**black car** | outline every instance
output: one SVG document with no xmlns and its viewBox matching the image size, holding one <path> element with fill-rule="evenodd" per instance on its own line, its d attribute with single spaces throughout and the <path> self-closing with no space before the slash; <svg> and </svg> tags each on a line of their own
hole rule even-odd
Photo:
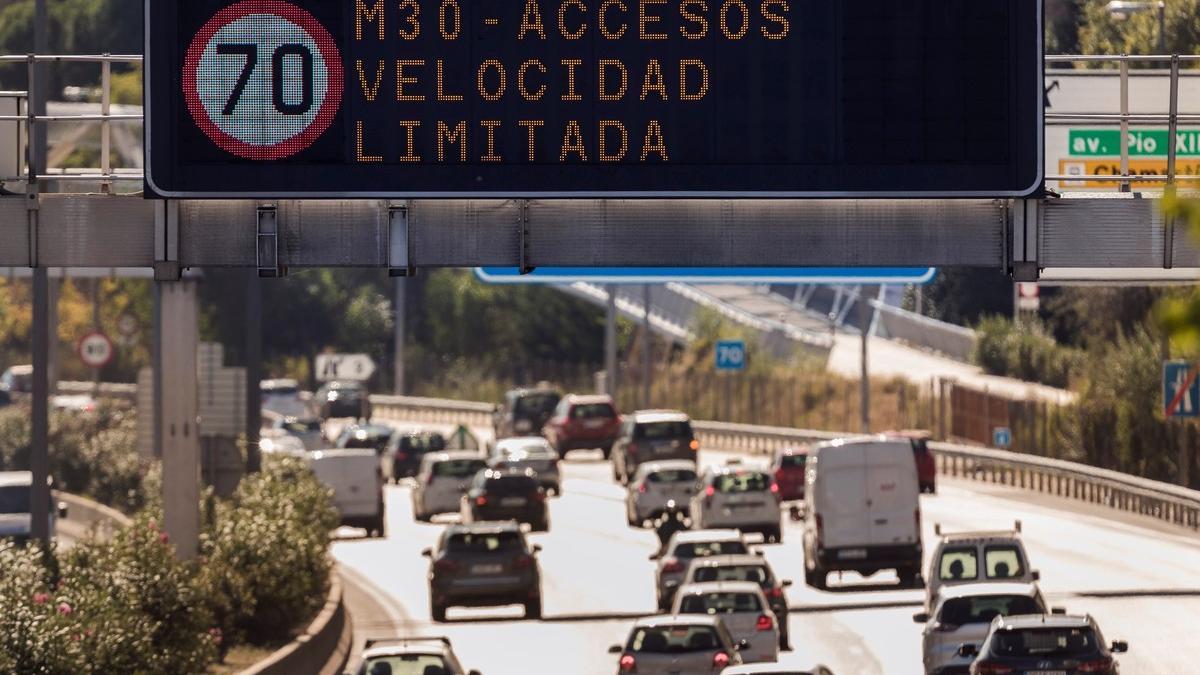
<svg viewBox="0 0 1200 675">
<path fill-rule="evenodd" d="M 1080 674 L 1117 675 L 1120 669 L 1112 654 L 1126 652 L 1129 644 L 1121 640 L 1107 644 L 1097 624 L 1090 615 L 1076 616 L 1034 614 L 995 617 L 983 645 L 965 644 L 959 647 L 960 657 L 976 657 L 969 670 L 972 675 L 1007 673 L 1046 672 L 1074 675 Z"/>
<path fill-rule="evenodd" d="M 563 396 L 558 390 L 548 387 L 512 389 L 506 393 L 503 404 L 496 407 L 493 422 L 495 437 L 499 439 L 515 436 L 534 435 L 539 434 L 553 414 Z"/>
<path fill-rule="evenodd" d="M 425 454 L 431 452 L 440 452 L 446 448 L 446 439 L 442 434 L 432 431 L 413 431 L 393 434 L 390 439 L 385 452 L 392 458 L 392 470 L 391 479 L 398 482 L 401 478 L 417 476 L 421 462 Z"/>
<path fill-rule="evenodd" d="M 436 547 L 424 549 L 421 554 L 431 559 L 429 576 L 430 588 L 430 611 L 433 621 L 445 621 L 447 608 L 451 606 L 474 607 L 519 604 L 524 606 L 526 619 L 540 619 L 542 611 L 539 567 L 536 556 L 541 546 L 528 544 L 524 535 L 515 523 L 487 522 L 448 526 L 439 539 Z"/>
<path fill-rule="evenodd" d="M 336 447 L 340 449 L 374 449 L 377 454 L 381 454 L 386 450 L 395 431 L 391 426 L 380 424 L 353 424 L 347 426 L 343 429 L 336 442 Z"/>
<path fill-rule="evenodd" d="M 314 397 L 316 403 L 320 408 L 322 418 L 352 418 L 364 420 L 370 419 L 372 412 L 369 394 L 363 383 L 355 381 L 336 380 L 327 383 L 320 387 Z"/>
<path fill-rule="evenodd" d="M 488 469 L 477 473 L 462 501 L 462 517 L 464 522 L 498 521 L 509 520 L 529 524 L 534 531 L 549 531 L 549 516 L 545 490 L 540 484 L 535 472 L 528 469 Z"/>
</svg>

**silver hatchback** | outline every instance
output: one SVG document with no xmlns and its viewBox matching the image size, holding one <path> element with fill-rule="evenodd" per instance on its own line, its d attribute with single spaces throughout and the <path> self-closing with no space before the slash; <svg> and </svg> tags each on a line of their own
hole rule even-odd
<svg viewBox="0 0 1200 675">
<path fill-rule="evenodd" d="M 715 616 L 701 615 L 674 616 L 664 615 L 640 619 L 634 625 L 625 644 L 610 646 L 609 653 L 619 655 L 618 673 L 636 673 L 640 675 L 694 675 L 719 673 L 728 666 L 741 664 L 740 645 L 736 644 L 721 619 Z"/>
<path fill-rule="evenodd" d="M 434 515 L 459 511 L 462 496 L 468 491 L 472 479 L 478 472 L 486 467 L 485 459 L 477 453 L 468 451 L 427 453 L 423 456 L 412 493 L 414 519 L 427 523 Z"/>
<path fill-rule="evenodd" d="M 697 477 L 696 464 L 689 460 L 667 460 L 644 463 L 638 466 L 637 472 L 628 486 L 626 500 L 627 521 L 631 526 L 640 527 L 666 510 L 668 502 L 673 501 L 682 508 L 685 508 L 695 490 Z"/>
</svg>

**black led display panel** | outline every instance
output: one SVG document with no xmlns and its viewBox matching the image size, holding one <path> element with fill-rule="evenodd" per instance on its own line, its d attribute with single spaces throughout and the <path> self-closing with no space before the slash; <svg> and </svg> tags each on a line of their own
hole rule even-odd
<svg viewBox="0 0 1200 675">
<path fill-rule="evenodd" d="M 593 196 L 599 197 L 1020 196 L 1040 190 L 1042 170 L 1041 0 L 195 0 L 147 2 L 147 188 L 162 196 L 218 197 Z"/>
</svg>

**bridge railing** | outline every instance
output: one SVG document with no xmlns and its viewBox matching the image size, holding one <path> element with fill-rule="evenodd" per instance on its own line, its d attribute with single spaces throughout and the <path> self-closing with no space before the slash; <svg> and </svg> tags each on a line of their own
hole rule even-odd
<svg viewBox="0 0 1200 675">
<path fill-rule="evenodd" d="M 1200 529 L 1200 491 L 1185 488 L 1074 462 L 1012 452 L 947 443 L 932 442 L 930 447 L 934 454 L 940 475 L 1000 485 L 1107 507 L 1156 519 L 1162 522 L 1195 530 Z M 694 421 L 693 426 L 703 447 L 716 448 L 754 455 L 768 455 L 780 448 L 842 438 L 854 434 L 706 421 Z M 375 417 L 385 420 L 403 420 L 474 426 L 491 426 L 493 405 L 486 403 L 399 396 L 372 396 Z"/>
</svg>

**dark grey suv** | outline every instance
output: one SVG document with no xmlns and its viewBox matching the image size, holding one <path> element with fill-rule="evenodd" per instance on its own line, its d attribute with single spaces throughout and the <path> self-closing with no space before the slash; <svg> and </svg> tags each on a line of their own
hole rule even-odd
<svg viewBox="0 0 1200 675">
<path fill-rule="evenodd" d="M 523 605 L 527 619 L 540 619 L 542 611 L 539 567 L 536 556 L 541 549 L 539 545 L 530 545 L 516 523 L 486 522 L 448 526 L 434 548 L 424 549 L 421 554 L 431 559 L 429 575 L 430 589 L 430 611 L 433 621 L 445 622 L 447 608 L 451 606 L 474 607 L 518 604 Z"/>
<path fill-rule="evenodd" d="M 464 522 L 499 521 L 509 520 L 529 524 L 532 531 L 549 531 L 549 512 L 545 492 L 536 473 L 530 469 L 486 469 L 476 474 L 462 500 L 461 513 Z"/>
</svg>

